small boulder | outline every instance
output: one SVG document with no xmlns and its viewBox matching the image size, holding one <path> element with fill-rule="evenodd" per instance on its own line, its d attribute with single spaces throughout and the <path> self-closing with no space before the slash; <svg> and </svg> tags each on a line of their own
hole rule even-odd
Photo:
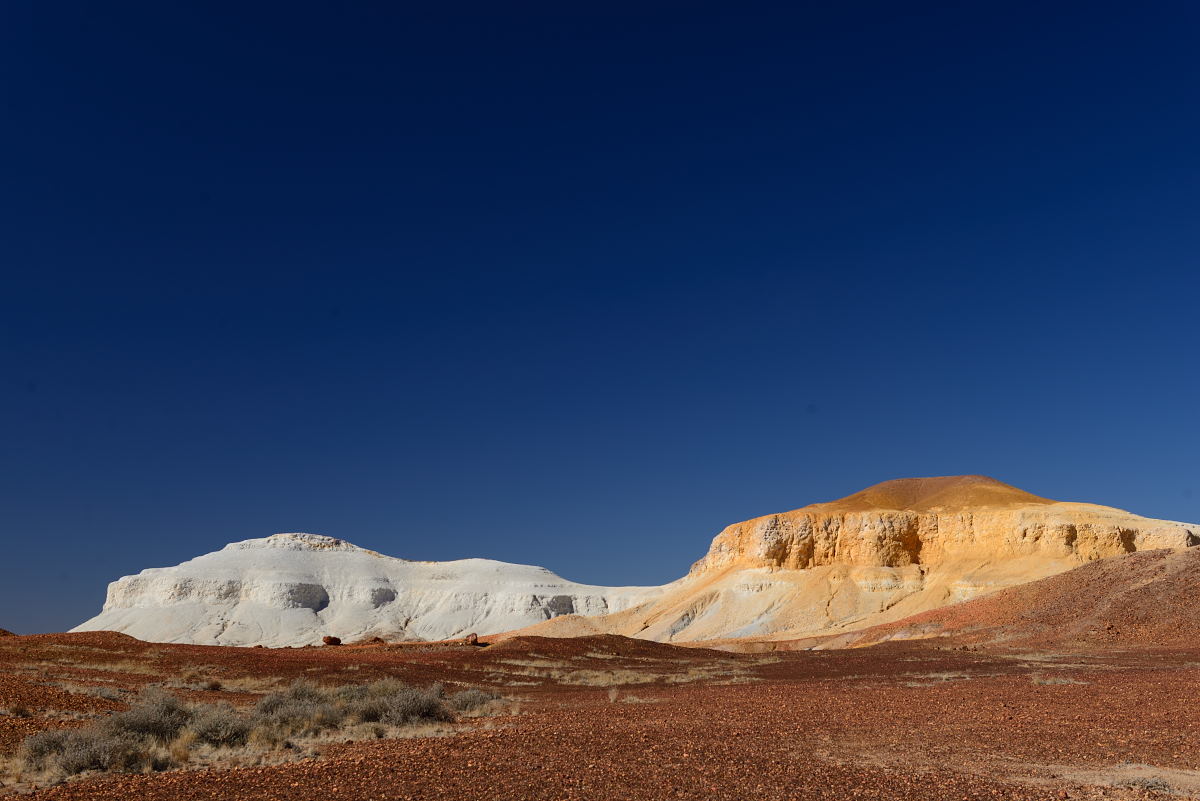
<svg viewBox="0 0 1200 801">
<path fill-rule="evenodd" d="M 322 642 L 327 646 L 340 646 L 342 643 L 341 639 L 335 636 L 326 635 L 322 638 Z"/>
<path fill-rule="evenodd" d="M 473 646 L 478 644 L 478 635 L 475 633 L 469 633 L 464 639 L 464 644 Z"/>
</svg>

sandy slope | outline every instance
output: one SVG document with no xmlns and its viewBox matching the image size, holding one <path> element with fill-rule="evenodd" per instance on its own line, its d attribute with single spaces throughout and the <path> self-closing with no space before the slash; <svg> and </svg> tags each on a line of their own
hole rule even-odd
<svg viewBox="0 0 1200 801">
<path fill-rule="evenodd" d="M 985 598 L 920 614 L 888 625 L 825 641 L 821 647 L 858 646 L 895 639 L 950 637 L 957 643 L 983 643 L 1060 648 L 1194 647 L 1200 640 L 1200 547 L 1181 550 L 1156 550 L 1097 561 L 1046 579 L 1003 590 Z"/>
</svg>

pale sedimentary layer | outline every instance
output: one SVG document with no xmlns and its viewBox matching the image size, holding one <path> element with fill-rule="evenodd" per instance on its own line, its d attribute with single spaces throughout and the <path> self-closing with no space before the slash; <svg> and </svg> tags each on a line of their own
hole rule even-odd
<svg viewBox="0 0 1200 801">
<path fill-rule="evenodd" d="M 542 568 L 483 559 L 438 562 L 418 562 L 388 557 L 333 538 L 309 534 L 282 534 L 239 542 L 173 567 L 148 569 L 110 584 L 103 612 L 73 630 L 117 630 L 145 640 L 205 644 L 286 646 L 320 643 L 325 634 L 348 640 L 376 636 L 388 639 L 445 639 L 476 632 L 500 631 L 526 626 L 562 614 L 597 615 L 619 610 L 656 594 L 657 589 L 596 587 L 569 582 Z"/>
</svg>

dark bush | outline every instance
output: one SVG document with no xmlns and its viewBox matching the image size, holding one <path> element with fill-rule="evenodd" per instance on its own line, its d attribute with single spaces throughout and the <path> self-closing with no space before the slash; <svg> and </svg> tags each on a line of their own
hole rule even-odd
<svg viewBox="0 0 1200 801">
<path fill-rule="evenodd" d="M 339 726 L 345 715 L 344 709 L 333 702 L 333 693 L 306 682 L 297 682 L 284 691 L 270 694 L 261 699 L 255 708 L 251 725 L 256 728 L 261 726 L 272 727 L 289 734 L 310 734 Z"/>
<path fill-rule="evenodd" d="M 440 685 L 434 685 L 425 690 L 418 690 L 393 679 L 384 679 L 373 683 L 350 690 L 343 688 L 338 693 L 345 704 L 347 714 L 357 721 L 371 723 L 378 722 L 393 725 L 400 725 L 420 721 L 448 721 L 453 719 L 442 698 L 442 689 Z"/>
<path fill-rule="evenodd" d="M 136 771 L 148 767 L 161 768 L 166 767 L 166 760 L 158 757 L 135 735 L 115 731 L 83 729 L 71 732 L 58 758 L 58 765 L 65 774 L 74 775 L 88 770 L 107 771 Z"/>
<path fill-rule="evenodd" d="M 176 697 L 158 688 L 148 688 L 141 693 L 133 705 L 126 711 L 111 716 L 102 722 L 102 726 L 110 731 L 152 740 L 164 744 L 174 739 L 189 721 L 191 714 L 188 708 Z"/>
<path fill-rule="evenodd" d="M 451 695 L 446 702 L 451 709 L 458 712 L 467 712 L 472 711 L 500 698 L 497 694 L 475 688 L 471 688 Z"/>
<path fill-rule="evenodd" d="M 185 705 L 177 698 L 155 687 L 142 692 L 129 709 L 74 730 L 41 732 L 25 739 L 19 755 L 28 768 L 39 770 L 54 769 L 68 776 L 86 771 L 131 771 L 168 768 L 170 761 L 162 747 L 171 744 L 171 755 L 185 763 L 192 743 L 217 748 L 237 748 L 250 742 L 291 748 L 289 737 L 312 735 L 354 723 L 368 723 L 398 726 L 424 721 L 452 721 L 454 711 L 471 711 L 499 697 L 473 688 L 447 697 L 440 684 L 421 690 L 389 678 L 369 684 L 326 688 L 300 681 L 283 691 L 266 695 L 246 714 L 226 704 Z M 377 738 L 387 734 L 383 725 L 370 729 Z M 192 736 L 178 738 L 185 730 Z"/>
<path fill-rule="evenodd" d="M 26 765 L 37 770 L 56 767 L 67 775 L 73 775 L 89 770 L 111 771 L 118 770 L 128 771 L 154 767 L 163 767 L 165 760 L 160 759 L 136 736 L 111 729 L 97 727 L 65 731 L 41 732 L 26 739 L 21 750 L 21 756 Z"/>
<path fill-rule="evenodd" d="M 420 721 L 452 721 L 453 716 L 443 702 L 439 693 L 429 690 L 422 691 L 409 688 L 388 697 L 388 707 L 380 722 L 399 725 Z"/>
<path fill-rule="evenodd" d="M 52 730 L 37 733 L 26 738 L 22 744 L 20 751 L 20 757 L 25 764 L 34 769 L 40 769 L 45 768 L 52 757 L 57 757 L 66 747 L 71 731 Z"/>
<path fill-rule="evenodd" d="M 196 741 L 217 747 L 233 747 L 246 744 L 251 728 L 250 722 L 228 704 L 202 706 L 195 711 L 188 728 L 196 737 Z"/>
</svg>

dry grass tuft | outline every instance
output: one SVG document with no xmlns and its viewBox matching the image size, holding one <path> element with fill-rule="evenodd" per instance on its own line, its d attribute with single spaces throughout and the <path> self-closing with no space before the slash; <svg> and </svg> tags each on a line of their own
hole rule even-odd
<svg viewBox="0 0 1200 801">
<path fill-rule="evenodd" d="M 1039 685 L 1081 685 L 1089 683 L 1067 677 L 1049 677 L 1038 674 L 1030 676 L 1032 683 Z"/>
<path fill-rule="evenodd" d="M 696 664 L 669 671 L 656 672 L 651 670 L 578 668 L 566 666 L 561 662 L 539 662 L 528 660 L 496 660 L 496 667 L 503 670 L 503 674 L 493 672 L 490 676 L 522 676 L 552 681 L 564 685 L 600 687 L 620 686 L 655 683 L 678 684 L 702 681 L 720 684 L 739 683 L 755 680 L 741 665 L 715 664 Z M 513 686 L 523 683 L 506 677 L 501 683 Z"/>
</svg>

